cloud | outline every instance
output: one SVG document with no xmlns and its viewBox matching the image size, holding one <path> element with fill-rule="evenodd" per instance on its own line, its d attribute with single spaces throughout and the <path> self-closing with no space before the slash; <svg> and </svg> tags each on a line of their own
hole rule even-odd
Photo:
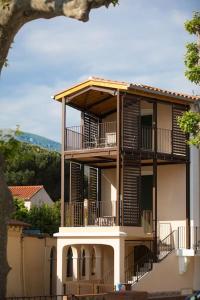
<svg viewBox="0 0 200 300">
<path fill-rule="evenodd" d="M 147 84 L 171 90 L 177 90 L 190 93 L 194 90 L 196 93 L 200 93 L 198 88 L 187 81 L 184 77 L 184 61 L 185 43 L 192 38 L 184 31 L 183 22 L 191 16 L 192 11 L 198 8 L 197 0 L 185 0 L 179 1 L 169 0 L 165 2 L 158 0 L 149 1 L 145 0 L 136 1 L 130 0 L 122 0 L 117 8 L 101 9 L 92 11 L 89 23 L 83 23 L 65 18 L 58 18 L 47 21 L 43 20 L 31 22 L 24 27 L 17 36 L 9 57 L 10 66 L 4 71 L 0 83 L 0 105 L 2 113 L 0 120 L 0 127 L 14 127 L 18 122 L 23 130 L 28 131 L 59 140 L 60 136 L 61 105 L 51 100 L 51 96 L 77 82 L 84 80 L 92 75 L 113 79 Z M 68 113 L 68 125 L 76 125 L 79 119 L 76 112 L 71 109 Z"/>
</svg>

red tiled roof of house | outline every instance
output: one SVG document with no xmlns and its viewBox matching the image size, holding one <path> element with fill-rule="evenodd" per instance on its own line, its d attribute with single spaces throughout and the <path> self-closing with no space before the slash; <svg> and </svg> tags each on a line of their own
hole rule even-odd
<svg viewBox="0 0 200 300">
<path fill-rule="evenodd" d="M 9 186 L 9 188 L 13 196 L 13 197 L 17 197 L 21 198 L 25 200 L 28 200 L 34 196 L 37 192 L 43 188 L 43 185 L 39 185 L 37 186 Z"/>
</svg>

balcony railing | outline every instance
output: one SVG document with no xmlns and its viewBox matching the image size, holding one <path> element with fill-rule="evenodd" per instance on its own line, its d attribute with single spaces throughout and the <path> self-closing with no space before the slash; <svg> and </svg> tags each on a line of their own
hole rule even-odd
<svg viewBox="0 0 200 300">
<path fill-rule="evenodd" d="M 162 153 L 166 153 L 168 154 L 172 153 L 172 131 L 168 129 L 158 128 L 157 129 L 157 152 Z M 141 129 L 141 149 L 145 151 L 154 151 L 155 131 L 155 129 L 151 127 L 143 126 Z"/>
<path fill-rule="evenodd" d="M 65 150 L 69 151 L 72 150 L 80 150 L 96 148 L 101 148 L 114 147 L 117 145 L 116 130 L 116 122 L 106 122 L 104 123 L 99 123 L 96 129 L 90 129 L 86 134 L 85 130 L 84 125 L 66 128 L 65 141 Z M 158 128 L 157 131 L 157 152 L 171 154 L 172 152 L 172 131 L 168 129 Z M 150 152 L 154 151 L 155 130 L 151 127 L 142 126 L 141 131 L 141 141 L 140 148 L 144 151 L 150 151 Z"/>
<path fill-rule="evenodd" d="M 99 123 L 95 129 L 90 128 L 86 134 L 85 131 L 84 125 L 66 128 L 65 143 L 65 149 L 68 150 L 78 150 L 94 148 L 99 148 L 112 147 L 116 146 L 116 122 L 107 122 L 103 123 Z"/>
<path fill-rule="evenodd" d="M 113 226 L 116 224 L 115 207 L 114 203 L 106 201 L 96 202 L 86 200 L 83 202 L 76 202 L 66 203 L 65 209 L 66 219 L 66 226 L 69 227 L 74 227 L 95 226 Z"/>
<path fill-rule="evenodd" d="M 186 226 L 180 226 L 179 228 L 178 226 L 177 236 L 177 240 L 178 248 L 187 248 L 189 240 L 188 242 L 189 235 L 190 237 L 190 247 L 196 252 L 200 252 L 200 227 L 196 226 L 184 227 Z"/>
</svg>

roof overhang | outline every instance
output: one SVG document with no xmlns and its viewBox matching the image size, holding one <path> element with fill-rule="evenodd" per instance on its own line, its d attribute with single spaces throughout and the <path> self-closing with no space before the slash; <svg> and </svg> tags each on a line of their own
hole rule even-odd
<svg viewBox="0 0 200 300">
<path fill-rule="evenodd" d="M 193 104 L 196 100 L 200 99 L 200 97 L 183 94 L 177 92 L 173 92 L 152 87 L 144 85 L 131 84 L 124 82 L 114 81 L 92 77 L 87 80 L 55 95 L 53 98 L 58 101 L 62 102 L 64 98 L 65 103 L 70 106 L 81 111 L 90 113 L 98 117 L 104 117 L 112 112 L 116 111 L 116 96 L 118 91 L 122 93 L 126 93 L 148 98 L 167 102 L 180 104 L 185 105 L 189 105 Z"/>
</svg>

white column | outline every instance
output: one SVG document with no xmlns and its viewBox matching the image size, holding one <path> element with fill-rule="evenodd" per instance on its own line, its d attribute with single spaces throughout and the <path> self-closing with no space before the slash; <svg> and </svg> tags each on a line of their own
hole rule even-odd
<svg viewBox="0 0 200 300">
<path fill-rule="evenodd" d="M 58 237 L 57 242 L 57 286 L 56 291 L 57 295 L 62 295 L 63 293 L 63 268 L 64 270 L 63 261 L 63 247 L 61 243 L 61 241 Z"/>
<path fill-rule="evenodd" d="M 98 279 L 103 279 L 102 276 L 102 256 L 101 247 L 100 245 L 96 245 L 94 246 L 95 254 L 95 259 L 96 257 L 95 264 L 95 278 Z"/>
<path fill-rule="evenodd" d="M 115 241 L 114 250 L 114 284 L 115 286 L 120 283 L 124 283 L 125 281 L 125 270 L 124 266 L 125 254 L 125 244 L 124 239 L 120 238 Z"/>
<path fill-rule="evenodd" d="M 72 246 L 73 260 L 73 281 L 75 281 L 79 280 L 79 259 L 80 255 L 79 257 L 80 247 L 78 246 Z"/>
<path fill-rule="evenodd" d="M 90 259 L 91 259 L 89 246 L 86 246 L 84 247 L 85 251 L 85 280 L 89 280 L 90 278 L 90 272 L 91 274 L 90 268 L 91 262 L 90 264 Z"/>
</svg>

